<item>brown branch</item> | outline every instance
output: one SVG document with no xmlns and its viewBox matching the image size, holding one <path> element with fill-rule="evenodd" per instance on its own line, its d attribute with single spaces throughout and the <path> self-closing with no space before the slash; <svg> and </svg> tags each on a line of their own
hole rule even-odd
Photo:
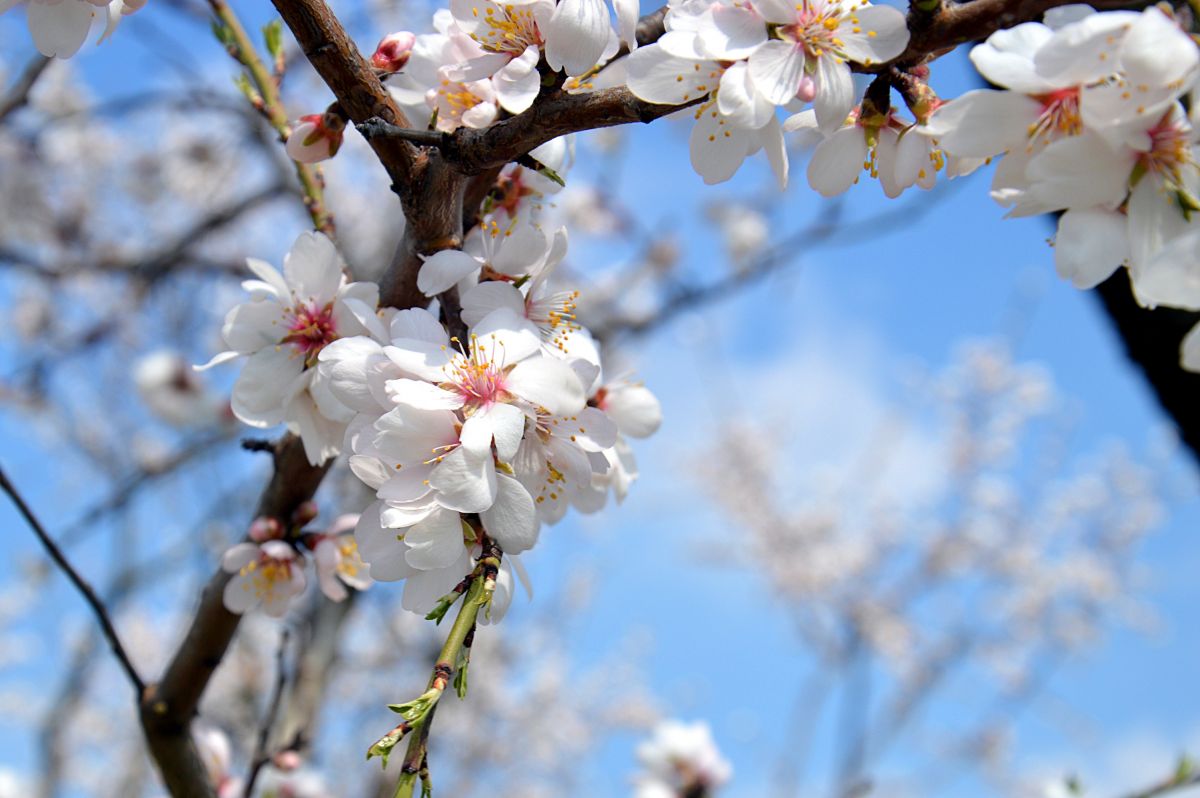
<svg viewBox="0 0 1200 798">
<path fill-rule="evenodd" d="M 39 54 L 30 61 L 10 90 L 0 101 L 0 123 L 11 114 L 23 107 L 28 103 L 31 92 L 39 79 L 53 59 Z"/>
<path fill-rule="evenodd" d="M 145 694 L 146 686 L 122 644 L 104 604 L 91 586 L 72 565 L 44 528 L 13 483 L 9 479 L 4 470 L 0 467 L 0 488 L 8 495 L 57 566 L 61 569 L 89 605 L 114 654 L 140 699 Z"/>
<path fill-rule="evenodd" d="M 213 798 L 214 792 L 190 734 L 189 725 L 204 691 L 235 633 L 241 617 L 229 612 L 223 605 L 223 590 L 231 576 L 219 569 L 206 586 L 191 627 L 158 684 L 149 686 L 141 706 L 141 721 L 151 754 L 158 766 L 169 793 L 175 798 Z M 289 518 L 296 507 L 313 496 L 329 465 L 312 467 L 308 462 L 299 438 L 288 434 L 276 445 L 274 473 L 260 500 L 255 517 Z"/>
</svg>

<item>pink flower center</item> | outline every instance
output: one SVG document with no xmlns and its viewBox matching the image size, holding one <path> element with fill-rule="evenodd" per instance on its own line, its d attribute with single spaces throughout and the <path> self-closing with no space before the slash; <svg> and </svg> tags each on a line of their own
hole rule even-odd
<svg viewBox="0 0 1200 798">
<path fill-rule="evenodd" d="M 1048 142 L 1061 137 L 1077 135 L 1082 132 L 1082 123 L 1079 106 L 1080 93 L 1078 87 L 1073 87 L 1059 90 L 1035 97 L 1042 105 L 1042 111 L 1036 122 L 1031 125 L 1028 132 L 1028 137 L 1031 141 L 1044 137 Z"/>
<path fill-rule="evenodd" d="M 298 305 L 292 309 L 291 322 L 288 327 L 288 335 L 283 338 L 281 342 L 293 345 L 305 358 L 307 365 L 312 365 L 320 351 L 328 344 L 337 339 L 336 324 L 334 320 L 332 302 L 320 307 L 313 305 Z"/>
<path fill-rule="evenodd" d="M 1147 131 L 1151 141 L 1151 148 L 1140 157 L 1139 163 L 1146 171 L 1157 175 L 1174 188 L 1180 189 L 1184 186 L 1183 173 L 1186 168 L 1197 168 L 1191 148 L 1191 130 L 1179 120 L 1168 114 L 1154 127 Z"/>
<path fill-rule="evenodd" d="M 842 41 L 836 36 L 842 22 L 840 9 L 836 5 L 832 8 L 813 9 L 806 0 L 798 5 L 796 22 L 778 27 L 778 34 L 783 39 L 803 46 L 808 56 L 818 58 L 827 53 L 836 53 L 842 48 Z M 857 30 L 857 23 L 851 20 Z"/>
<path fill-rule="evenodd" d="M 522 55 L 527 47 L 542 45 L 544 41 L 532 12 L 531 8 L 510 6 L 496 7 L 490 6 L 484 9 L 484 26 L 470 36 L 487 51 L 518 56 Z M 479 15 L 479 11 L 477 7 L 471 11 L 476 19 Z"/>
<path fill-rule="evenodd" d="M 487 355 L 480 350 L 476 339 L 472 336 L 472 343 L 470 353 L 456 359 L 451 369 L 449 389 L 458 392 L 469 406 L 480 407 L 507 399 L 505 387 L 505 371 L 496 361 L 495 357 Z"/>
</svg>

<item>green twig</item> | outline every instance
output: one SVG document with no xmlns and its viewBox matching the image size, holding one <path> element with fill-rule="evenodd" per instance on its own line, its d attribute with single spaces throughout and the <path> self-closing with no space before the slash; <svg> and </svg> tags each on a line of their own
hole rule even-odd
<svg viewBox="0 0 1200 798">
<path fill-rule="evenodd" d="M 213 29 L 232 57 L 245 67 L 249 82 L 243 82 L 243 91 L 251 102 L 277 132 L 281 141 L 285 143 L 291 131 L 289 118 L 279 91 L 279 74 L 274 74 L 263 61 L 236 14 L 224 0 L 208 0 L 217 20 Z M 319 169 L 313 165 L 292 161 L 303 192 L 304 202 L 315 228 L 333 237 L 335 231 L 334 220 L 324 204 L 324 183 Z M 273 41 L 269 26 L 266 35 L 269 47 Z M 277 69 L 282 65 L 280 57 L 276 56 L 275 65 Z"/>
<path fill-rule="evenodd" d="M 465 665 L 465 655 L 472 640 L 480 612 L 490 605 L 501 558 L 500 550 L 485 537 L 483 554 L 470 578 L 470 583 L 457 615 L 439 655 L 425 693 L 413 702 L 391 707 L 405 716 L 405 727 L 397 738 L 386 742 L 390 751 L 408 731 L 413 731 L 405 756 L 404 765 L 393 798 L 412 798 L 419 780 L 427 790 L 429 782 L 427 759 L 428 741 L 436 706 L 457 670 Z M 371 752 L 387 755 L 377 744 Z"/>
</svg>

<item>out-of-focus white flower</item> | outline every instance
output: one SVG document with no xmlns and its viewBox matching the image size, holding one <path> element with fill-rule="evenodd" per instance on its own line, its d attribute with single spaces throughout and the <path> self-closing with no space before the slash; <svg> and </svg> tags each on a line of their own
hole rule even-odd
<svg viewBox="0 0 1200 798">
<path fill-rule="evenodd" d="M 227 407 L 196 376 L 190 365 L 179 353 L 167 350 L 158 350 L 142 357 L 134 363 L 133 378 L 139 396 L 153 414 L 172 425 L 180 427 L 204 426 L 220 419 Z"/>
<path fill-rule="evenodd" d="M 231 613 L 242 614 L 259 605 L 271 617 L 281 617 L 286 613 L 291 599 L 303 592 L 306 583 L 303 558 L 295 548 L 281 540 L 270 540 L 260 544 L 246 542 L 237 544 L 226 551 L 222 558 L 222 569 L 233 576 L 224 588 L 223 604 Z"/>
<path fill-rule="evenodd" d="M 637 787 L 635 793 L 638 798 L 666 797 L 681 798 L 698 791 L 710 796 L 733 776 L 732 765 L 723 758 L 714 741 L 708 724 L 702 721 L 691 723 L 670 720 L 661 723 L 656 727 L 650 740 L 644 742 L 637 748 L 637 756 L 645 771 L 636 778 Z"/>
<path fill-rule="evenodd" d="M 357 548 L 353 533 L 359 519 L 358 514 L 348 514 L 337 518 L 328 530 L 317 536 L 317 540 L 311 543 L 320 589 L 331 601 L 342 602 L 348 595 L 345 584 L 359 591 L 369 588 L 372 581 Z"/>
<path fill-rule="evenodd" d="M 218 798 L 235 798 L 243 793 L 243 783 L 241 778 L 233 775 L 231 771 L 232 761 L 232 748 L 228 736 L 218 728 L 202 720 L 192 723 L 192 736 L 201 759 L 204 764 L 210 780 L 216 789 Z"/>
</svg>

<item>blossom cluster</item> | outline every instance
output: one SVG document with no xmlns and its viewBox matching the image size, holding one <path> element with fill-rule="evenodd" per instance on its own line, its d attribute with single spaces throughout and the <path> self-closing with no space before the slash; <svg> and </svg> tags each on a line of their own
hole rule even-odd
<svg viewBox="0 0 1200 798">
<path fill-rule="evenodd" d="M 1195 102 L 1188 113 L 1180 100 L 1193 89 L 1200 66 L 1200 49 L 1179 23 L 1154 5 L 1141 13 L 1118 11 L 1097 13 L 1085 6 L 1070 6 L 1047 15 L 1046 23 L 1028 23 L 997 33 L 971 51 L 971 59 L 982 74 L 1000 89 L 978 89 L 937 107 L 924 129 L 945 152 L 977 162 L 1001 157 L 990 194 L 1015 217 L 1061 211 L 1054 255 L 1059 273 L 1081 288 L 1093 287 L 1126 265 L 1135 295 L 1141 304 L 1200 309 L 1200 293 L 1192 276 L 1200 243 L 1200 227 L 1194 220 L 1200 205 L 1200 172 L 1196 157 Z M 1200 334 L 1194 331 L 1184 346 L 1184 365 L 1200 369 Z"/>
<path fill-rule="evenodd" d="M 378 309 L 378 286 L 346 279 L 335 245 L 321 233 L 303 233 L 285 259 L 282 274 L 264 261 L 248 261 L 256 279 L 243 284 L 252 298 L 228 312 L 222 334 L 229 349 L 213 358 L 209 366 L 241 356 L 249 357 L 233 388 L 231 411 L 249 425 L 268 426 L 284 422 L 300 437 L 310 462 L 320 464 L 344 449 L 354 474 L 377 493 L 356 524 L 355 545 L 332 535 L 314 538 L 273 526 L 225 553 L 224 568 L 235 575 L 226 591 L 226 606 L 239 613 L 260 602 L 269 613 L 279 615 L 305 586 L 299 542 L 313 550 L 325 592 L 335 599 L 344 593 L 334 574 L 356 588 L 360 551 L 374 580 L 405 580 L 404 607 L 427 614 L 471 572 L 487 538 L 504 552 L 491 618 L 501 617 L 512 594 L 514 569 L 523 578 L 516 555 L 533 547 L 543 524 L 559 522 L 571 505 L 585 513 L 602 509 L 610 491 L 622 500 L 638 471 L 626 438 L 653 434 L 662 417 L 657 399 L 641 384 L 603 378 L 597 342 L 573 319 L 578 292 L 553 290 L 553 271 L 566 253 L 566 230 L 550 232 L 501 210 L 473 230 L 463 248 L 430 255 L 419 272 L 418 285 L 431 299 L 454 287 L 461 298 L 463 334 L 453 336 L 430 309 Z"/>
<path fill-rule="evenodd" d="M 104 29 L 100 37 L 100 42 L 110 36 L 122 17 L 134 13 L 145 5 L 146 0 L 25 0 L 27 24 L 36 47 L 40 53 L 48 57 L 69 58 L 78 52 L 91 30 L 95 20 L 100 19 L 104 20 Z M 0 0 L 0 14 L 22 4 L 22 0 Z"/>
</svg>

